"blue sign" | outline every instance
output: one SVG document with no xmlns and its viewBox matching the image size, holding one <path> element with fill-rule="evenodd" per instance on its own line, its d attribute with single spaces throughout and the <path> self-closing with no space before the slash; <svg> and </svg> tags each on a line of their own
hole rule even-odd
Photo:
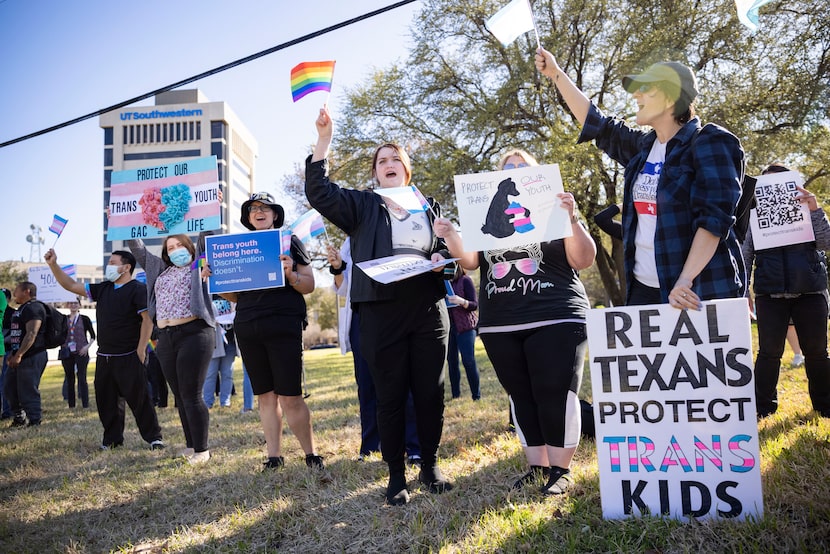
<svg viewBox="0 0 830 554">
<path fill-rule="evenodd" d="M 206 263 L 210 266 L 212 274 L 208 281 L 208 290 L 212 294 L 236 292 L 281 287 L 285 285 L 282 262 L 279 257 L 281 250 L 281 231 L 276 229 L 226 235 L 206 236 Z"/>
</svg>

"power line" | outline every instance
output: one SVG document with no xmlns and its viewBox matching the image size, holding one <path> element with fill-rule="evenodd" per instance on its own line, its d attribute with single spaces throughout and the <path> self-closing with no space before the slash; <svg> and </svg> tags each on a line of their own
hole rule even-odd
<svg viewBox="0 0 830 554">
<path fill-rule="evenodd" d="M 417 0 L 403 0 L 393 4 L 367 13 L 267 49 L 188 78 L 130 99 L 76 118 L 5 142 L 0 143 L 0 149 L 86 120 L 135 103 L 161 93 L 169 91 L 255 60 L 281 50 L 323 35 L 409 4 Z"/>
</svg>

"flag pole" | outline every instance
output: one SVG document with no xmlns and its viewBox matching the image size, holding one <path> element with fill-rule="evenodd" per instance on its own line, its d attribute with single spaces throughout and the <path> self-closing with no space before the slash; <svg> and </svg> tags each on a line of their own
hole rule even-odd
<svg viewBox="0 0 830 554">
<path fill-rule="evenodd" d="M 531 6 L 529 0 L 525 0 L 527 3 L 529 12 L 530 12 L 533 25 L 534 32 L 537 43 L 537 48 L 540 49 L 542 48 L 541 45 L 538 31 L 534 14 Z"/>
</svg>

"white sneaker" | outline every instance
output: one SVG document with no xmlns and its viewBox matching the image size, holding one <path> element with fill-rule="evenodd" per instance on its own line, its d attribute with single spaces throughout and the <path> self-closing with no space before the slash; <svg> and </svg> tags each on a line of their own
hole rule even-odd
<svg viewBox="0 0 830 554">
<path fill-rule="evenodd" d="M 207 451 L 199 452 L 195 453 L 187 457 L 188 462 L 192 465 L 199 464 L 207 462 L 210 458 L 210 454 L 209 450 L 205 450 Z"/>
<path fill-rule="evenodd" d="M 804 364 L 804 356 L 801 354 L 794 354 L 791 364 L 791 368 L 798 368 L 803 366 Z"/>
</svg>

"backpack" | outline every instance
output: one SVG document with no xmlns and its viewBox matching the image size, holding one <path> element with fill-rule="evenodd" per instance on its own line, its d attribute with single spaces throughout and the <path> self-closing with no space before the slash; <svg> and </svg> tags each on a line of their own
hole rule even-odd
<svg viewBox="0 0 830 554">
<path fill-rule="evenodd" d="M 749 227 L 751 210 L 757 207 L 757 202 L 755 196 L 755 188 L 757 181 L 755 178 L 744 174 L 741 183 L 741 191 L 735 212 L 736 221 L 734 225 L 734 230 L 740 244 L 744 242 Z M 694 157 L 694 148 L 697 137 L 704 127 L 696 131 L 690 141 L 690 147 Z"/>
<path fill-rule="evenodd" d="M 45 348 L 50 349 L 60 347 L 65 343 L 68 333 L 68 324 L 66 315 L 60 312 L 51 305 L 38 301 L 44 307 L 46 314 L 43 324 L 43 335 L 45 342 Z"/>
</svg>

